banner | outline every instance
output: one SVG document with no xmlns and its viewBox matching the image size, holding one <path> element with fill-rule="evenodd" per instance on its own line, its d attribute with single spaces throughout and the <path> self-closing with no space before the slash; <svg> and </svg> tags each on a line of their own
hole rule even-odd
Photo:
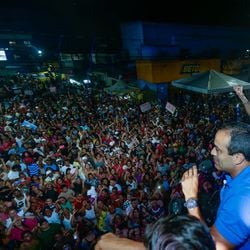
<svg viewBox="0 0 250 250">
<path fill-rule="evenodd" d="M 172 104 L 168 102 L 166 104 L 166 110 L 167 110 L 171 113 L 173 114 L 176 110 L 176 107 Z"/>
<path fill-rule="evenodd" d="M 145 112 L 150 110 L 152 108 L 150 103 L 148 102 L 145 103 L 141 105 L 140 106 L 141 112 Z"/>
<path fill-rule="evenodd" d="M 26 120 L 24 120 L 21 125 L 25 127 L 29 128 L 33 131 L 34 131 L 38 128 L 37 127 L 34 123 L 32 123 Z"/>
</svg>

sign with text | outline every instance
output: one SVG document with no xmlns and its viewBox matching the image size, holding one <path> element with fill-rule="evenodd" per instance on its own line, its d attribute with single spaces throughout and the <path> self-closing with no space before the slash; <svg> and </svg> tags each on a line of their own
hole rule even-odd
<svg viewBox="0 0 250 250">
<path fill-rule="evenodd" d="M 195 64 L 189 63 L 191 64 L 184 64 L 182 65 L 181 74 L 190 73 L 199 73 L 200 71 L 200 66 L 199 64 Z"/>
<path fill-rule="evenodd" d="M 173 114 L 176 110 L 176 107 L 172 104 L 169 102 L 167 102 L 165 107 L 166 109 L 167 110 L 171 113 Z"/>
<path fill-rule="evenodd" d="M 145 112 L 150 110 L 152 108 L 150 102 L 147 102 L 141 105 L 140 106 L 141 112 Z"/>
</svg>

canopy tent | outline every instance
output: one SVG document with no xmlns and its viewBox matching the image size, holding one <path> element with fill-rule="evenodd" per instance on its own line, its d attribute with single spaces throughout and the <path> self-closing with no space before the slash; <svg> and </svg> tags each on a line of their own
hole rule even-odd
<svg viewBox="0 0 250 250">
<path fill-rule="evenodd" d="M 109 87 L 103 89 L 107 92 L 107 93 L 119 95 L 122 95 L 127 94 L 133 92 L 138 92 L 140 90 L 139 88 L 132 85 L 126 83 L 120 80 L 118 81 L 113 85 Z"/>
<path fill-rule="evenodd" d="M 237 86 L 238 85 L 243 86 L 244 89 L 250 89 L 250 83 L 246 82 L 222 73 L 218 72 L 214 70 L 210 70 L 205 72 L 196 74 L 190 77 L 179 79 L 171 82 L 172 86 L 179 88 L 188 90 L 200 93 L 209 94 L 223 93 L 233 91 L 233 86 Z"/>
</svg>

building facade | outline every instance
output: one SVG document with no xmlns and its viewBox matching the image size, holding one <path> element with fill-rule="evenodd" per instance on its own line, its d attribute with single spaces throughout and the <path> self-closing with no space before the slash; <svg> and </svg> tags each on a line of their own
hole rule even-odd
<svg viewBox="0 0 250 250">
<path fill-rule="evenodd" d="M 172 58 L 176 59 L 199 58 L 223 58 L 228 57 L 232 58 L 241 56 L 250 50 L 250 34 L 249 29 L 245 28 L 214 26 L 191 25 L 177 24 L 161 23 L 143 22 L 140 21 L 136 22 L 121 23 L 121 32 L 123 49 L 128 55 L 130 59 L 154 59 L 158 58 L 163 59 L 168 59 Z"/>
</svg>

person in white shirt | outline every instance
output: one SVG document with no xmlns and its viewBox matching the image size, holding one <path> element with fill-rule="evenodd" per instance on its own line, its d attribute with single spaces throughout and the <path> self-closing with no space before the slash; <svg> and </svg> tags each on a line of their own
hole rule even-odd
<svg viewBox="0 0 250 250">
<path fill-rule="evenodd" d="M 63 212 L 61 216 L 61 220 L 65 230 L 70 230 L 74 229 L 72 227 L 72 215 L 73 217 L 72 212 L 71 214 L 68 208 L 64 208 L 66 209 L 63 209 Z"/>
<path fill-rule="evenodd" d="M 74 167 L 72 164 L 71 165 L 69 160 L 65 160 L 65 162 L 63 166 L 61 167 L 60 168 L 60 173 L 64 175 L 65 177 L 67 169 L 70 169 L 70 172 L 73 171 Z"/>
<path fill-rule="evenodd" d="M 16 142 L 19 148 L 21 148 L 22 147 L 24 138 L 22 134 L 18 133 L 17 132 L 15 139 Z"/>
<path fill-rule="evenodd" d="M 96 215 L 95 211 L 94 206 L 91 205 L 90 201 L 87 201 L 85 205 L 85 213 L 84 218 L 92 222 L 96 225 L 97 223 Z"/>
<path fill-rule="evenodd" d="M 42 217 L 47 220 L 49 224 L 52 223 L 62 224 L 61 223 L 61 221 L 58 213 L 54 210 L 49 207 L 45 207 L 44 210 L 44 214 L 43 212 L 44 216 Z"/>
<path fill-rule="evenodd" d="M 111 193 L 113 189 L 113 187 L 116 187 L 119 193 L 120 192 L 122 191 L 121 185 L 120 187 L 120 183 L 119 185 L 116 180 L 114 178 L 110 180 L 109 191 Z"/>
<path fill-rule="evenodd" d="M 16 189 L 13 195 L 14 197 L 14 201 L 16 208 L 18 212 L 22 210 L 26 211 L 28 208 L 28 203 L 26 195 L 23 191 L 22 193 L 21 190 Z"/>
<path fill-rule="evenodd" d="M 12 168 L 8 173 L 7 176 L 9 180 L 15 180 L 19 179 L 19 172 L 18 168 L 16 168 L 15 166 L 13 167 Z"/>
</svg>

